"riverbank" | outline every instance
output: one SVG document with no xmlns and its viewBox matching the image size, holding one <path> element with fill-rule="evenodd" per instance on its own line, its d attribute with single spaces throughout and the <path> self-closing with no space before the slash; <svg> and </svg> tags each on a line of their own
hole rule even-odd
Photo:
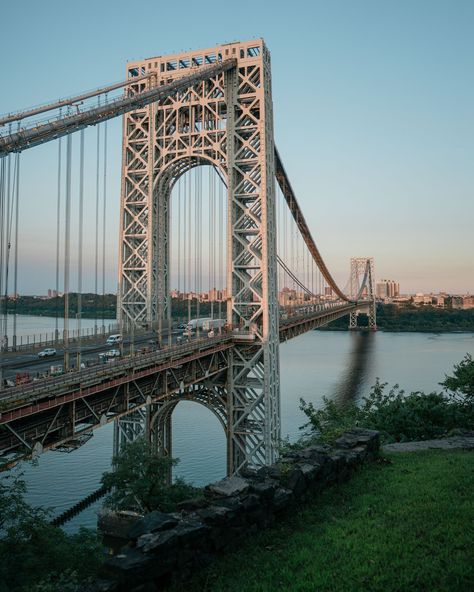
<svg viewBox="0 0 474 592">
<path fill-rule="evenodd" d="M 412 305 L 400 306 L 380 304 L 377 307 L 377 324 L 378 330 L 389 333 L 474 333 L 474 310 L 440 309 L 431 306 L 417 307 Z M 56 318 L 57 314 L 62 315 L 64 310 L 63 298 L 44 300 L 40 300 L 29 297 L 22 297 L 17 303 L 16 310 L 10 303 L 9 312 L 29 316 L 37 316 L 45 318 Z M 95 307 L 92 295 L 84 295 L 85 303 L 82 308 L 81 319 L 85 320 L 112 321 L 116 319 L 116 303 L 114 295 L 108 295 L 106 304 Z M 348 317 L 342 317 L 317 331 L 348 331 Z M 173 320 L 188 318 L 188 310 L 183 309 L 182 302 L 178 303 L 173 300 Z M 207 303 L 200 306 L 199 316 L 209 316 L 211 312 L 210 305 Z M 77 316 L 75 304 L 71 304 L 70 313 L 70 319 L 76 320 Z M 365 326 L 367 320 L 366 315 L 361 315 L 359 319 L 359 326 Z M 194 301 L 190 313 L 193 318 L 197 316 L 197 309 Z"/>
<path fill-rule="evenodd" d="M 474 332 L 474 309 L 463 310 L 448 308 L 442 309 L 430 306 L 423 306 L 405 305 L 399 306 L 391 304 L 377 304 L 377 329 L 386 332 L 441 333 L 467 333 Z M 343 317 L 320 329 L 322 331 L 348 331 L 347 317 Z M 359 325 L 363 326 L 367 324 L 367 316 L 362 314 L 359 318 Z"/>
<path fill-rule="evenodd" d="M 474 453 L 463 451 L 428 451 L 416 453 L 392 453 L 379 462 L 366 466 L 346 484 L 335 486 L 289 516 L 276 527 L 255 537 L 237 552 L 221 558 L 213 568 L 201 573 L 185 588 L 189 591 L 238 592 L 271 592 L 275 590 L 333 592 L 337 590 L 341 592 L 385 592 L 439 590 L 450 592 L 474 589 L 474 564 L 472 560 L 472 539 L 474 535 L 474 508 L 471 497 L 474 484 Z"/>
</svg>

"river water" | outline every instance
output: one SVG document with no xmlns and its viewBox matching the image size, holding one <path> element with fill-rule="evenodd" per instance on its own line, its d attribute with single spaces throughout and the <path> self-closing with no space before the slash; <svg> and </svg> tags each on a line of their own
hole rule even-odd
<svg viewBox="0 0 474 592">
<path fill-rule="evenodd" d="M 16 332 L 18 344 L 37 343 L 54 339 L 54 334 L 56 326 L 56 320 L 54 317 L 31 315 L 16 315 Z M 80 319 L 80 327 L 78 327 L 78 318 L 69 318 L 69 332 L 71 336 L 78 334 L 79 328 L 82 335 L 93 332 L 95 326 L 100 332 L 102 325 L 102 319 Z M 6 332 L 10 344 L 12 343 L 14 328 L 14 315 L 8 313 Z M 116 321 L 109 319 L 105 319 L 104 324 L 105 330 L 115 329 L 116 325 Z M 59 316 L 57 325 L 60 336 L 64 328 L 64 318 Z"/>
<path fill-rule="evenodd" d="M 438 383 L 452 370 L 453 364 L 460 361 L 467 352 L 474 354 L 474 333 L 449 334 L 393 333 L 358 334 L 332 331 L 312 331 L 281 345 L 281 387 L 282 435 L 294 440 L 301 433 L 299 428 L 306 420 L 299 408 L 300 397 L 319 406 L 324 395 L 342 400 L 361 397 L 369 392 L 377 377 L 391 385 L 398 384 L 407 391 L 418 390 L 429 391 L 439 389 Z M 28 485 L 28 502 L 54 508 L 54 514 L 60 513 L 99 487 L 101 474 L 110 468 L 113 428 L 111 424 L 94 431 L 94 435 L 84 446 L 70 453 L 51 451 L 44 454 L 34 464 L 24 463 L 21 468 Z M 197 485 L 203 485 L 223 477 L 225 473 L 225 437 L 218 420 L 206 409 L 190 402 L 181 402 L 173 413 L 173 456 L 181 459 L 174 473 Z M 98 501 L 67 524 L 64 529 L 72 532 L 83 526 L 95 527 L 97 510 L 102 503 Z"/>
</svg>

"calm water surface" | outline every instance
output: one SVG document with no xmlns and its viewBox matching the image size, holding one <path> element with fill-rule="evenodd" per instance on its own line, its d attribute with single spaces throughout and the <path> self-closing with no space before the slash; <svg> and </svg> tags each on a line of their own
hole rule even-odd
<svg viewBox="0 0 474 592">
<path fill-rule="evenodd" d="M 397 383 L 406 390 L 436 390 L 445 373 L 450 373 L 454 363 L 460 361 L 467 352 L 474 354 L 474 334 L 379 333 L 367 335 L 351 334 L 344 332 L 321 332 L 311 331 L 281 346 L 282 435 L 295 440 L 305 419 L 299 408 L 300 397 L 319 405 L 324 395 L 340 399 L 357 398 L 367 393 L 377 377 L 391 385 Z M 109 425 L 94 431 L 94 437 L 81 448 L 71 453 L 52 451 L 41 456 L 35 466 L 26 463 L 23 468 L 29 487 L 28 499 L 32 503 L 53 507 L 56 514 L 62 512 L 98 487 L 102 473 L 110 467 L 113 427 Z M 198 485 L 203 485 L 223 477 L 225 473 L 225 437 L 218 420 L 206 409 L 190 402 L 179 403 L 173 415 L 173 456 L 182 459 L 175 472 Z M 100 500 L 66 525 L 67 531 L 74 531 L 81 525 L 95 527 L 97 510 L 101 504 Z"/>
<path fill-rule="evenodd" d="M 36 336 L 36 341 L 49 339 L 51 339 L 56 327 L 56 321 L 55 317 L 28 315 L 16 315 L 16 333 L 18 338 L 23 337 L 23 343 L 26 343 L 26 337 L 30 337 L 30 344 L 32 341 L 32 336 Z M 102 324 L 102 319 L 81 319 L 81 331 L 83 332 L 88 329 L 92 329 L 96 324 L 99 328 Z M 8 313 L 7 328 L 7 334 L 10 341 L 13 335 L 14 325 L 14 316 Z M 69 330 L 72 332 L 78 329 L 77 318 L 69 318 Z M 64 317 L 58 317 L 58 330 L 62 331 L 64 327 Z M 116 324 L 110 319 L 105 319 L 104 323 L 106 328 L 110 325 Z"/>
</svg>

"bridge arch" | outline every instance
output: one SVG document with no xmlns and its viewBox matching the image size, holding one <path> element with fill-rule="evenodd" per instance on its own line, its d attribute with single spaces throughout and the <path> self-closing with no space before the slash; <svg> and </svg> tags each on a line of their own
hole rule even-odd
<svg viewBox="0 0 474 592">
<path fill-rule="evenodd" d="M 148 430 L 148 437 L 162 456 L 173 457 L 172 444 L 172 416 L 179 403 L 184 402 L 196 403 L 210 411 L 213 416 L 217 418 L 222 429 L 226 441 L 227 451 L 226 456 L 229 463 L 228 416 L 227 405 L 223 388 L 220 393 L 217 388 L 211 385 L 209 387 L 200 385 L 188 389 L 184 392 L 177 392 L 170 395 L 165 402 L 158 404 L 155 409 L 150 418 Z M 171 482 L 171 469 L 167 479 Z"/>
</svg>

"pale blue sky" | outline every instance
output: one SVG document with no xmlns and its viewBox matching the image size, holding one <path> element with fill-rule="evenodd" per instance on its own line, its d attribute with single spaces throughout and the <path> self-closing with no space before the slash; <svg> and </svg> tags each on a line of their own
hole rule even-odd
<svg viewBox="0 0 474 592">
<path fill-rule="evenodd" d="M 123 79 L 127 60 L 262 36 L 271 51 L 276 142 L 318 246 L 338 281 L 344 285 L 351 256 L 375 256 L 376 276 L 399 280 L 403 292 L 430 291 L 474 292 L 473 222 L 474 214 L 474 2 L 468 0 L 362 0 L 260 3 L 244 1 L 231 3 L 90 1 L 76 3 L 21 1 L 3 3 L 1 11 L 0 60 L 2 67 L 0 112 L 15 110 Z M 22 159 L 22 217 L 20 292 L 43 292 L 54 285 L 55 147 L 46 146 L 26 151 Z M 108 289 L 115 290 L 119 200 L 120 122 L 110 124 L 108 233 Z M 89 165 L 93 162 L 94 133 L 87 135 Z M 95 180 L 88 179 L 90 200 Z"/>
</svg>

